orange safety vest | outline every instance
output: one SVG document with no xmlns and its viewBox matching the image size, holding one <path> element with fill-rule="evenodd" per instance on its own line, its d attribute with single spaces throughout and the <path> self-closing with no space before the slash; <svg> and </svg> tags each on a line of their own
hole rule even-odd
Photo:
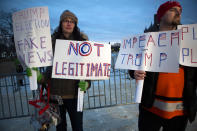
<svg viewBox="0 0 197 131">
<path fill-rule="evenodd" d="M 170 119 L 176 116 L 181 116 L 185 114 L 183 108 L 183 102 L 182 97 L 183 99 L 184 80 L 184 71 L 183 67 L 180 67 L 179 69 L 179 73 L 159 73 L 157 84 L 156 93 L 155 92 L 156 98 L 152 107 L 148 109 L 149 111 L 161 117 L 166 119 Z"/>
</svg>

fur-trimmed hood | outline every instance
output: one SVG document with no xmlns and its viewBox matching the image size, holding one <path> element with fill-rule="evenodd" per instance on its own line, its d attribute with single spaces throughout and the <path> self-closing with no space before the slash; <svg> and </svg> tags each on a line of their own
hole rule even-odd
<svg viewBox="0 0 197 131">
<path fill-rule="evenodd" d="M 80 32 L 81 37 L 86 41 L 88 41 L 89 40 L 87 35 L 83 32 Z"/>
</svg>

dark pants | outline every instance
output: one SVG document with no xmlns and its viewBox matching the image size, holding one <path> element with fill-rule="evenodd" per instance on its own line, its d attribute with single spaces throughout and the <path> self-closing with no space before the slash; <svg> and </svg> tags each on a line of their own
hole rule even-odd
<svg viewBox="0 0 197 131">
<path fill-rule="evenodd" d="M 56 126 L 56 130 L 59 131 L 67 131 L 66 113 L 67 111 L 68 113 L 70 118 L 71 124 L 73 131 L 83 131 L 83 112 L 77 112 L 77 99 L 64 99 L 63 102 L 64 103 L 61 107 L 60 105 L 60 110 L 61 118 L 62 120 L 60 124 Z"/>
<path fill-rule="evenodd" d="M 139 131 L 159 131 L 161 127 L 163 127 L 163 131 L 185 131 L 187 125 L 188 119 L 186 116 L 178 116 L 171 119 L 164 119 L 148 111 L 143 108 L 140 108 L 138 123 L 138 125 Z"/>
</svg>

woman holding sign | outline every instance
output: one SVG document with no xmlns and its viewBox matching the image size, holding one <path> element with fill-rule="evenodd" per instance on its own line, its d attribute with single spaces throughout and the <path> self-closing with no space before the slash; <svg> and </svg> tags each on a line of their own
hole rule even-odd
<svg viewBox="0 0 197 131">
<path fill-rule="evenodd" d="M 143 89 L 141 102 L 139 106 L 139 116 L 138 123 L 139 131 L 160 131 L 160 128 L 163 127 L 163 131 L 185 131 L 188 121 L 193 122 L 195 118 L 197 110 L 197 96 L 196 92 L 197 84 L 197 70 L 193 67 L 179 66 L 179 73 L 166 73 L 150 72 L 138 71 L 129 71 L 130 75 L 137 80 L 144 80 L 144 84 Z M 163 31 L 176 30 L 181 18 L 182 8 L 179 2 L 173 1 L 167 1 L 158 8 L 157 15 L 157 19 L 159 23 L 159 31 Z"/>
<path fill-rule="evenodd" d="M 83 129 L 83 112 L 77 112 L 77 103 L 78 87 L 79 87 L 84 91 L 88 88 L 90 87 L 90 81 L 83 81 L 67 79 L 59 79 L 51 78 L 52 71 L 52 67 L 48 67 L 46 72 L 44 75 L 44 81 L 47 82 L 49 81 L 51 86 L 50 91 L 51 95 L 56 95 L 60 96 L 63 100 L 63 105 L 60 106 L 60 110 L 61 118 L 62 120 L 60 124 L 56 126 L 57 131 L 66 131 L 67 129 L 66 116 L 66 111 L 69 114 L 73 131 L 82 131 Z M 81 33 L 77 25 L 78 21 L 78 18 L 73 13 L 68 10 L 66 10 L 61 14 L 60 18 L 60 22 L 59 25 L 57 29 L 52 36 L 52 41 L 53 53 L 55 49 L 55 44 L 56 39 L 71 40 L 84 41 L 88 40 L 88 38 L 85 34 Z"/>
</svg>

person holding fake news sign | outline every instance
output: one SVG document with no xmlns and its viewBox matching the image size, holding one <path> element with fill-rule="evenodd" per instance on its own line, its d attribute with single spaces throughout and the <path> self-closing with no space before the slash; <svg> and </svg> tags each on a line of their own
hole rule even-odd
<svg viewBox="0 0 197 131">
<path fill-rule="evenodd" d="M 57 131 L 66 131 L 67 129 L 66 116 L 66 111 L 69 114 L 73 131 L 83 131 L 83 112 L 77 112 L 77 106 L 78 88 L 79 86 L 81 91 L 85 91 L 90 87 L 91 83 L 90 81 L 84 81 L 68 79 L 61 79 L 51 78 L 52 74 L 52 66 L 48 66 L 50 67 L 47 67 L 46 71 L 43 75 L 38 72 L 37 71 L 38 81 L 40 83 L 46 83 L 50 84 L 50 95 L 54 95 L 61 96 L 61 97 L 63 101 L 63 105 L 60 105 L 60 110 L 61 120 L 60 124 L 57 125 L 56 128 Z M 78 18 L 73 13 L 68 10 L 66 10 L 61 14 L 60 19 L 59 25 L 58 27 L 55 31 L 52 36 L 52 42 L 53 52 L 54 54 L 55 46 L 56 42 L 55 44 L 56 39 L 71 40 L 82 41 L 86 41 L 89 39 L 88 38 L 84 33 L 80 32 L 80 31 L 77 25 L 78 23 Z M 31 75 L 31 71 L 29 74 Z"/>
</svg>

